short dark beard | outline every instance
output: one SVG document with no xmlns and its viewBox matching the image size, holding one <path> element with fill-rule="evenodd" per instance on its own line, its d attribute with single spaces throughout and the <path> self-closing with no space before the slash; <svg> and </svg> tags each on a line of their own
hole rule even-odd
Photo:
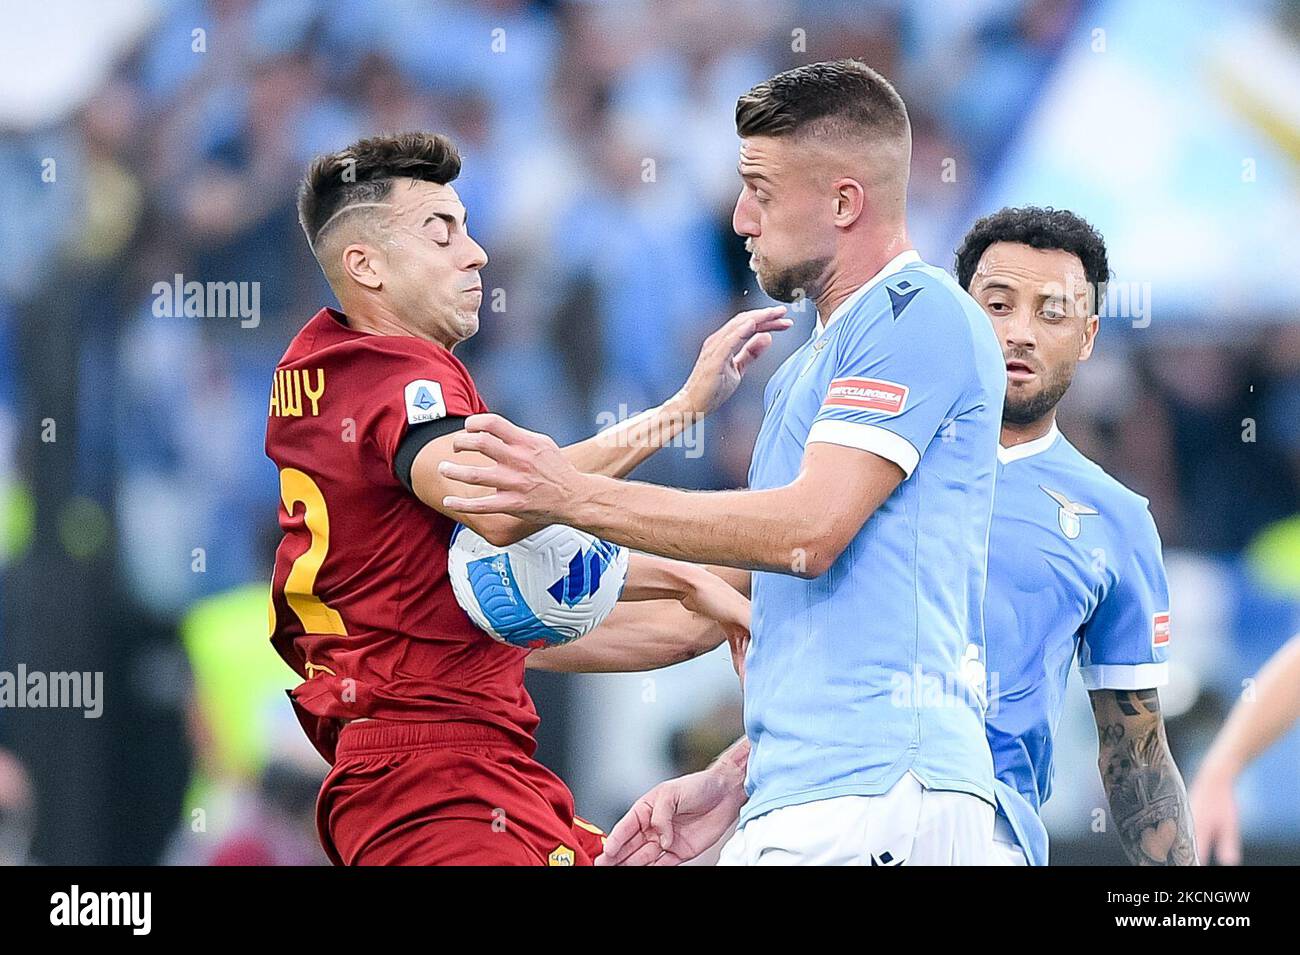
<svg viewBox="0 0 1300 955">
<path fill-rule="evenodd" d="M 779 302 L 790 303 L 801 300 L 815 300 L 820 290 L 820 282 L 830 263 L 830 257 L 820 259 L 808 260 L 775 273 L 764 270 L 761 260 L 756 272 L 760 288 L 772 299 Z"/>
<path fill-rule="evenodd" d="M 1022 427 L 1041 420 L 1053 410 L 1066 393 L 1072 382 L 1075 366 L 1067 364 L 1060 367 L 1051 378 L 1045 380 L 1040 390 L 1032 397 L 1020 400 L 1013 399 L 1010 387 L 1005 398 L 1002 420 L 1004 424 Z"/>
</svg>

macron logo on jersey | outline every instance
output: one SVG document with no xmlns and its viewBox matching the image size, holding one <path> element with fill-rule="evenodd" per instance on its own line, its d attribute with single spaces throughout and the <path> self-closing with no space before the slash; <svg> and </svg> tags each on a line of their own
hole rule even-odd
<svg viewBox="0 0 1300 955">
<path fill-rule="evenodd" d="M 853 377 L 833 379 L 830 384 L 822 407 L 841 407 L 881 411 L 890 414 L 900 414 L 904 409 L 909 391 L 907 386 L 885 380 Z"/>
<path fill-rule="evenodd" d="M 891 301 L 891 307 L 894 320 L 897 321 L 906 307 L 918 293 L 922 291 L 922 287 L 913 285 L 908 280 L 903 280 L 894 287 L 886 287 Z"/>
<path fill-rule="evenodd" d="M 1171 633 L 1170 612 L 1162 612 L 1154 614 L 1152 643 L 1153 647 L 1163 647 L 1169 645 Z"/>
<path fill-rule="evenodd" d="M 404 400 L 409 426 L 446 417 L 447 413 L 441 387 L 436 381 L 419 379 L 408 383 L 404 390 Z"/>
</svg>

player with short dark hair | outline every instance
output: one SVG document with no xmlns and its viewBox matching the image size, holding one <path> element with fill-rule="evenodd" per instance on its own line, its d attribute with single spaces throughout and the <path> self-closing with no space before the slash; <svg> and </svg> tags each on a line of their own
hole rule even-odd
<svg viewBox="0 0 1300 955">
<path fill-rule="evenodd" d="M 841 59 L 810 64 L 778 74 L 758 84 L 738 98 L 735 113 L 736 132 L 742 138 L 796 134 L 816 138 L 854 137 L 868 131 L 874 138 L 897 148 L 910 137 L 910 126 L 904 101 L 891 84 L 877 72 L 858 59 Z"/>
<path fill-rule="evenodd" d="M 741 864 L 980 864 L 988 861 L 994 821 L 993 767 L 984 734 L 983 595 L 1004 373 L 998 345 L 986 317 L 945 271 L 923 263 L 908 239 L 906 207 L 911 137 L 905 106 L 888 81 L 858 60 L 801 65 L 760 84 L 738 99 L 741 189 L 732 218 L 764 291 L 779 300 L 815 302 L 819 316 L 809 338 L 778 370 L 766 387 L 764 419 L 754 449 L 748 490 L 698 493 L 583 475 L 546 439 L 490 414 L 471 418 L 456 446 L 481 450 L 494 461 L 489 467 L 443 465 L 448 476 L 497 490 L 485 498 L 453 497 L 449 506 L 571 524 L 610 540 L 661 555 L 724 566 L 729 580 L 753 594 L 754 636 L 745 659 L 745 725 L 751 752 L 740 828 L 723 853 L 726 862 Z"/>
<path fill-rule="evenodd" d="M 1002 345 L 1008 386 L 1003 412 L 984 608 L 990 699 L 985 728 L 993 756 L 998 806 L 992 860 L 1002 864 L 1047 864 L 1049 838 L 1038 813 L 1052 790 L 1053 746 L 1071 664 L 1076 658 L 1096 716 L 1101 776 L 1122 847 L 1134 864 L 1195 865 L 1196 855 L 1186 792 L 1167 745 L 1157 688 L 1166 682 L 1170 629 L 1169 600 L 1158 535 L 1145 500 L 1120 484 L 1071 445 L 1056 427 L 1056 407 L 1072 381 L 1077 364 L 1091 356 L 1099 326 L 1100 297 L 1109 274 L 1104 240 L 1085 220 L 1068 211 L 1029 207 L 1002 210 L 975 223 L 957 252 L 957 275 L 988 315 Z M 707 770 L 661 784 L 643 797 L 611 831 L 605 863 L 677 864 L 704 851 L 727 831 L 743 802 L 744 747 L 737 745 Z"/>
<path fill-rule="evenodd" d="M 452 185 L 461 168 L 458 152 L 443 135 L 410 133 L 367 139 L 313 161 L 299 191 L 301 226 L 343 309 L 323 308 L 297 333 L 274 372 L 265 450 L 280 472 L 282 542 L 277 549 L 270 606 L 272 642 L 304 681 L 291 695 L 304 729 L 332 766 L 317 803 L 318 829 L 334 863 L 583 864 L 600 851 L 599 832 L 574 817 L 572 797 L 559 779 L 532 758 L 538 716 L 522 682 L 528 654 L 479 632 L 456 603 L 447 575 L 448 545 L 457 520 L 496 545 L 519 541 L 543 525 L 506 517 L 462 514 L 442 504 L 446 495 L 471 491 L 440 475 L 439 463 L 482 460 L 450 447 L 467 416 L 488 410 L 454 348 L 477 331 L 485 252 L 468 234 L 466 210 Z M 680 658 L 681 648 L 655 635 L 657 628 L 717 643 L 721 625 L 733 636 L 748 622 L 746 601 L 704 569 L 635 555 L 622 596 L 650 602 L 612 615 L 603 628 L 572 645 L 532 654 L 552 668 L 662 665 Z M 582 471 L 621 476 L 729 396 L 749 364 L 788 323 L 777 308 L 741 313 L 707 340 L 688 382 L 666 403 L 564 451 Z"/>
</svg>

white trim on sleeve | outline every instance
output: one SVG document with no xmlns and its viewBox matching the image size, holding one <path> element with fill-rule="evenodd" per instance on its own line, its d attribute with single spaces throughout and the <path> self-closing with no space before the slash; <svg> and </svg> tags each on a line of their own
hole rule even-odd
<svg viewBox="0 0 1300 955">
<path fill-rule="evenodd" d="M 1080 668 L 1080 673 L 1084 687 L 1088 690 L 1110 689 L 1115 690 L 1136 690 L 1156 688 L 1168 684 L 1168 661 L 1128 665 L 1110 664 L 1098 664 Z"/>
<path fill-rule="evenodd" d="M 823 419 L 812 425 L 805 443 L 828 443 L 868 451 L 895 463 L 905 472 L 905 479 L 911 475 L 919 462 L 920 452 L 906 439 L 886 429 L 870 424 L 845 420 Z"/>
</svg>

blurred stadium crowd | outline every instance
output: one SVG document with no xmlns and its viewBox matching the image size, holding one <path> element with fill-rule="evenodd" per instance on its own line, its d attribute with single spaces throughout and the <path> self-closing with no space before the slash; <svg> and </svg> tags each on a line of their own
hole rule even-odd
<svg viewBox="0 0 1300 955">
<path fill-rule="evenodd" d="M 680 384 L 704 336 L 735 311 L 762 301 L 729 223 L 737 187 L 732 116 L 736 95 L 774 72 L 809 60 L 858 55 L 894 80 L 910 106 L 914 128 L 913 239 L 928 261 L 950 267 L 957 238 L 986 207 L 982 188 L 1091 4 L 1069 0 L 939 0 L 933 3 L 676 0 L 648 3 L 379 0 L 184 0 L 160 5 L 87 102 L 64 119 L 0 133 L 0 468 L 4 483 L 4 564 L 21 563 L 34 538 L 30 489 L 41 477 L 23 446 L 41 415 L 24 400 L 25 380 L 55 373 L 23 360 L 42 315 L 55 309 L 76 316 L 75 489 L 83 511 L 68 544 L 117 567 L 107 600 L 138 631 L 175 635 L 193 691 L 170 704 L 187 711 L 194 771 L 189 796 L 170 801 L 179 830 L 164 857 L 177 861 L 288 861 L 313 857 L 307 780 L 322 767 L 295 750 L 298 732 L 278 691 L 292 678 L 260 641 L 278 483 L 262 449 L 269 374 L 294 331 L 332 297 L 306 247 L 294 214 L 294 186 L 310 157 L 369 133 L 417 128 L 448 132 L 466 160 L 458 183 L 474 235 L 489 253 L 481 333 L 460 351 L 492 408 L 563 443 L 666 397 Z M 1169 734 L 1186 773 L 1251 670 L 1295 629 L 1300 591 L 1300 313 L 1264 315 L 1227 333 L 1206 322 L 1103 323 L 1101 344 L 1063 408 L 1062 428 L 1088 455 L 1150 499 L 1170 558 L 1181 663 Z M 811 308 L 691 447 L 666 450 L 637 476 L 696 488 L 744 485 L 765 379 L 809 327 Z M 704 711 L 664 715 L 675 745 L 640 754 L 641 776 L 627 779 L 610 767 L 574 781 L 583 811 L 608 825 L 645 784 L 698 757 L 700 726 L 736 719 L 723 685 L 709 678 Z M 555 679 L 540 689 L 548 754 L 560 771 L 584 759 L 588 735 L 603 734 L 625 752 L 643 744 L 614 725 L 585 726 L 584 681 Z M 258 320 L 159 316 L 154 284 L 185 280 L 258 283 Z M 1265 798 L 1270 784 L 1300 772 L 1300 747 L 1293 738 L 1249 778 L 1247 833 L 1260 842 L 1300 842 L 1300 808 Z M 244 821 L 216 840 L 194 838 L 196 804 Z M 1093 760 L 1087 719 L 1071 758 L 1084 767 Z M 1274 28 L 1296 36 L 1300 18 L 1278 5 Z M 1056 822 L 1065 839 L 1080 831 L 1067 800 Z M 31 187 L 46 157 L 57 158 L 57 181 Z M 48 790 L 36 809 L 52 825 L 61 810 Z M 126 649 L 166 656 L 167 638 Z M 231 633 L 244 627 L 250 642 L 231 659 Z M 195 796 L 196 785 L 225 790 L 223 800 Z M 0 739 L 20 746 L 0 712 Z"/>
</svg>

